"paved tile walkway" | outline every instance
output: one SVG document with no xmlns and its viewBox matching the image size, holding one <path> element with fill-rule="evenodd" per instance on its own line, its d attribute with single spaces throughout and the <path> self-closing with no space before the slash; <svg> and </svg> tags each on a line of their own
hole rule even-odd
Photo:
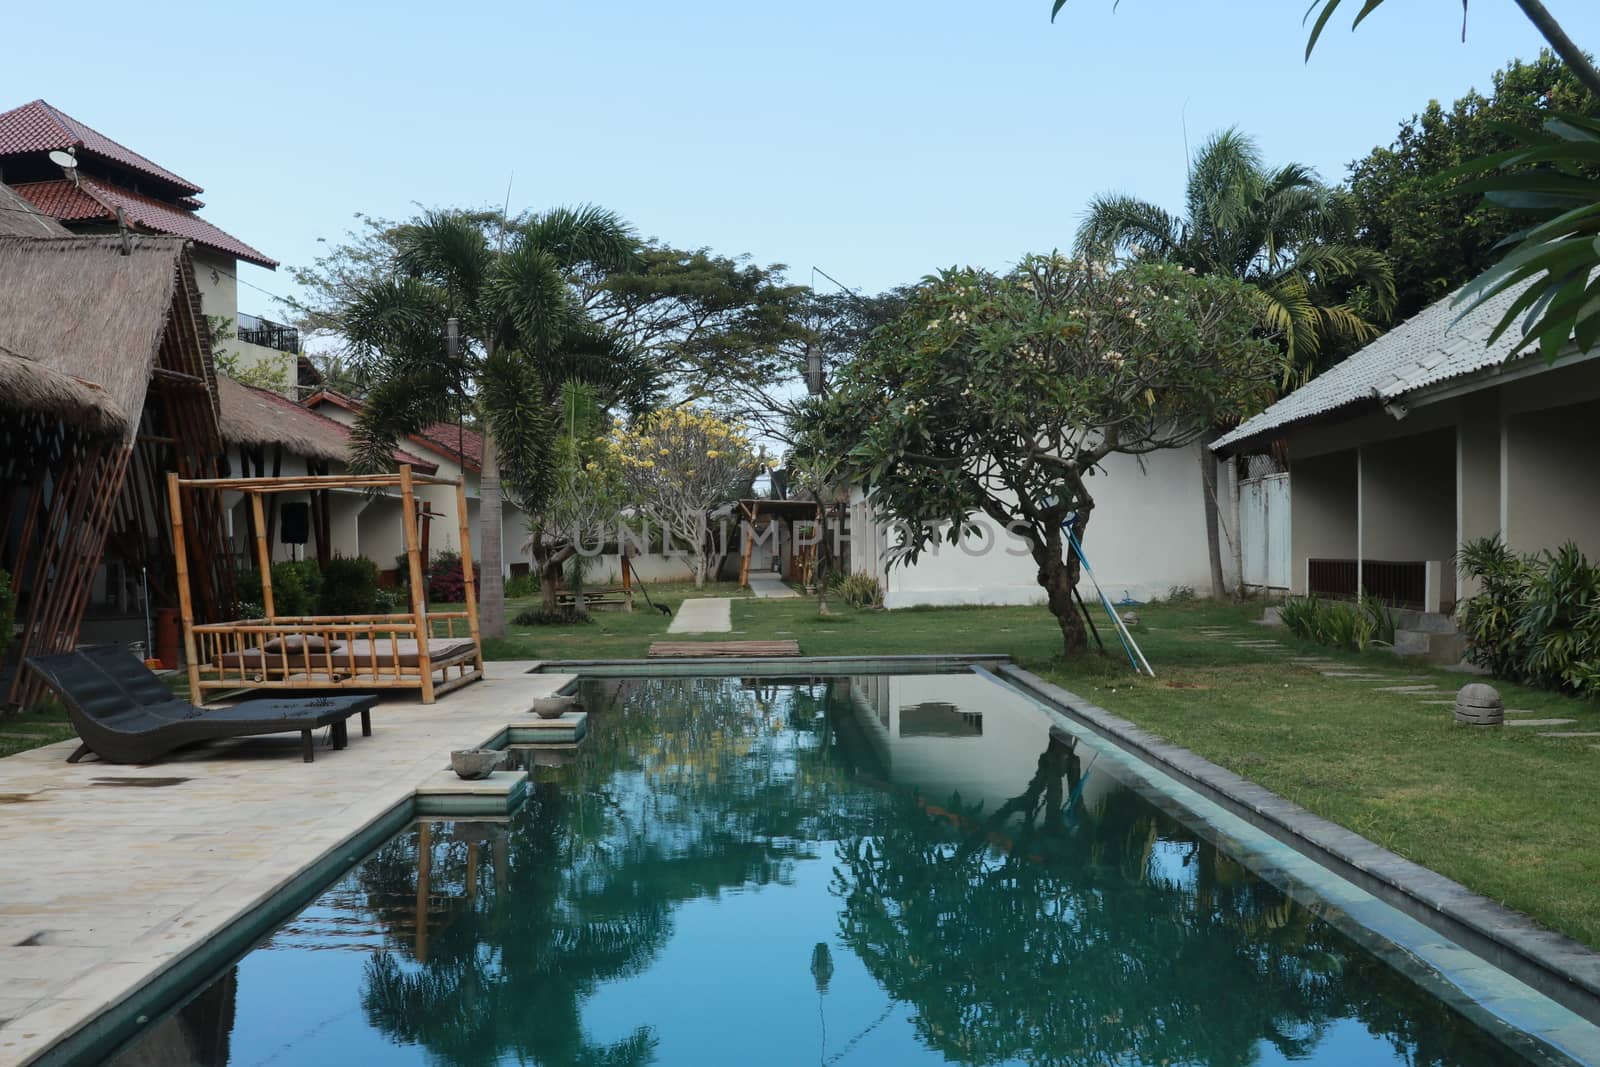
<svg viewBox="0 0 1600 1067">
<path fill-rule="evenodd" d="M 748 584 L 753 595 L 758 598 L 769 599 L 797 598 L 800 594 L 783 582 L 779 576 L 770 572 L 753 572 L 748 575 Z"/>
<path fill-rule="evenodd" d="M 700 597 L 683 600 L 668 628 L 668 633 L 728 633 L 731 629 L 731 598 Z"/>
<path fill-rule="evenodd" d="M 64 742 L 0 759 L 0 1004 L 0 1066 L 22 1063 L 87 1022 L 269 899 L 299 873 L 412 796 L 417 786 L 448 765 L 451 749 L 479 745 L 524 716 L 533 697 L 552 694 L 572 676 L 526 674 L 529 663 L 493 662 L 485 679 L 426 706 L 395 698 L 374 709 L 372 738 L 353 728 L 347 750 L 319 748 L 315 763 L 301 762 L 298 734 L 208 744 L 152 765 L 66 764 L 75 742 Z"/>
</svg>

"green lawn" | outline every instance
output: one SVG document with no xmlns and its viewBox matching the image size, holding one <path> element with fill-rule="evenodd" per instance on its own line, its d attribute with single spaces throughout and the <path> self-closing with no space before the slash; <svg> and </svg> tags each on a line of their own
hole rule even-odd
<svg viewBox="0 0 1600 1067">
<path fill-rule="evenodd" d="M 48 744 L 77 737 L 67 719 L 65 707 L 48 701 L 15 716 L 0 716 L 0 757 Z"/>
<path fill-rule="evenodd" d="M 1592 946 L 1600 947 L 1600 856 L 1592 832 L 1600 822 L 1600 794 L 1593 785 L 1600 756 L 1587 739 L 1540 738 L 1536 728 L 1476 729 L 1454 727 L 1445 707 L 1423 705 L 1419 697 L 1373 691 L 1400 682 L 1337 680 L 1249 649 L 1201 636 L 1195 627 L 1218 623 L 1392 675 L 1424 675 L 1449 692 L 1470 680 L 1458 674 L 1410 665 L 1378 650 L 1363 654 L 1332 652 L 1253 625 L 1261 606 L 1146 606 L 1138 637 L 1159 677 L 1136 677 L 1123 661 L 1092 655 L 1067 664 L 1058 656 L 1058 630 L 1044 608 L 953 608 L 882 612 L 842 610 L 836 618 L 818 618 L 814 600 L 740 600 L 733 605 L 733 632 L 722 639 L 795 637 L 806 655 L 966 652 L 997 652 L 1111 710 L 1395 851 Z M 588 626 L 523 628 L 488 650 L 495 657 L 559 659 L 640 657 L 667 629 L 665 616 L 644 612 L 600 615 Z M 1600 708 L 1558 696 L 1501 683 L 1507 706 L 1578 721 L 1560 730 L 1600 730 Z M 675 607 L 692 587 L 652 588 L 652 596 Z M 729 595 L 728 587 L 708 587 L 702 595 Z"/>
</svg>

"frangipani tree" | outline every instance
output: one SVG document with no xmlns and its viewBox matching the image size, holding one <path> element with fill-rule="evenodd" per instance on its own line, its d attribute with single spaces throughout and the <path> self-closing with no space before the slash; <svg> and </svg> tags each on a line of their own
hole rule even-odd
<svg viewBox="0 0 1600 1067">
<path fill-rule="evenodd" d="M 659 410 L 636 421 L 631 427 L 617 422 L 612 438 L 630 501 L 642 510 L 646 518 L 670 531 L 674 538 L 689 541 L 696 587 L 704 585 L 709 562 L 707 514 L 715 506 L 734 500 L 747 490 L 766 461 L 754 448 L 744 427 L 690 405 Z"/>
<path fill-rule="evenodd" d="M 1103 460 L 1114 454 L 1135 456 L 1190 444 L 1217 421 L 1259 408 L 1283 374 L 1277 343 L 1263 335 L 1262 306 L 1253 289 L 1235 279 L 1195 275 L 1170 264 L 1141 264 L 1119 269 L 1057 255 L 1030 257 L 1004 275 L 973 268 L 947 270 L 922 282 L 903 315 L 877 332 L 856 361 L 837 374 L 830 395 L 809 408 L 802 427 L 870 494 L 878 512 L 905 532 L 892 563 L 913 560 L 936 541 L 984 536 L 971 516 L 979 512 L 1023 540 L 1070 654 L 1083 646 L 1085 630 L 1072 602 L 1080 565 L 1068 555 L 1062 526 L 1075 514 L 1081 537 L 1097 504 L 1089 482 Z"/>
</svg>

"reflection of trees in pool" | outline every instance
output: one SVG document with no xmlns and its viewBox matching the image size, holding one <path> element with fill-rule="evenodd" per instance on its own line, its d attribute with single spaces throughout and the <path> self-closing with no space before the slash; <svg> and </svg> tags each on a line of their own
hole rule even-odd
<svg viewBox="0 0 1600 1067">
<path fill-rule="evenodd" d="M 1314 1044 L 1331 1020 L 1352 1016 L 1428 1065 L 1498 1062 L 1474 1032 L 1451 1023 L 1447 1008 L 1413 993 L 1406 982 L 1127 791 L 1111 791 L 1088 812 L 1072 802 L 1084 772 L 1069 743 L 1054 741 L 1032 769 L 1018 768 L 1018 796 L 992 813 L 860 785 L 885 776 L 841 685 L 750 687 L 725 679 L 612 682 L 587 694 L 595 727 L 570 766 L 542 769 L 530 802 L 507 823 L 431 823 L 391 841 L 340 885 L 333 906 L 360 907 L 384 932 L 384 948 L 368 959 L 361 1000 L 370 1026 L 447 1064 L 649 1064 L 657 1054 L 648 1004 L 622 1041 L 597 1041 L 584 1028 L 584 1002 L 601 987 L 645 971 L 667 943 L 679 904 L 739 887 L 787 881 L 798 861 L 834 858 L 842 940 L 892 998 L 911 1007 L 920 1039 L 953 1061 L 977 1066 L 1011 1058 L 1038 1064 L 1149 1062 L 1243 1064 L 1262 1040 L 1291 1055 Z M 810 976 L 821 999 L 846 971 L 839 944 L 810 953 Z"/>
<path fill-rule="evenodd" d="M 1062 803 L 1077 786 L 1082 767 L 1071 743 L 1054 737 L 1024 791 L 988 816 L 955 800 L 946 808 L 906 790 L 838 845 L 834 889 L 842 901 L 841 936 L 890 995 L 913 1006 L 921 1039 L 954 1061 L 972 1065 L 1018 1060 L 1036 1065 L 1136 1063 L 1248 1064 L 1263 1040 L 1291 1059 L 1313 1050 L 1332 1021 L 1355 1017 L 1418 1065 L 1501 1062 L 1505 1053 L 1439 1003 L 1419 995 L 1407 981 L 1130 791 L 1114 789 L 1088 810 Z"/>
<path fill-rule="evenodd" d="M 449 1064 L 486 1064 L 508 1054 L 542 1064 L 629 1064 L 650 1062 L 655 1043 L 647 1026 L 617 1044 L 595 1044 L 584 1035 L 580 1003 L 600 985 L 638 973 L 669 938 L 675 905 L 729 888 L 787 880 L 795 860 L 817 856 L 816 841 L 834 838 L 837 820 L 850 814 L 826 798 L 840 780 L 823 753 L 822 698 L 802 689 L 744 690 L 735 679 L 615 683 L 609 698 L 589 701 L 599 723 L 573 766 L 545 770 L 529 801 L 504 829 L 460 822 L 437 834 L 428 826 L 388 844 L 356 872 L 370 910 L 389 931 L 387 947 L 368 963 L 362 1002 L 372 1025 L 399 1041 L 421 1044 Z"/>
</svg>

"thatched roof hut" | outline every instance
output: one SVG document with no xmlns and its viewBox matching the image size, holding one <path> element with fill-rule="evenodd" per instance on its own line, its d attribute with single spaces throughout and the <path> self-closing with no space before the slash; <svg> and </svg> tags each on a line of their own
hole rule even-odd
<svg viewBox="0 0 1600 1067">
<path fill-rule="evenodd" d="M 210 359 L 209 337 L 183 239 L 140 235 L 126 237 L 0 238 L 0 347 L 68 377 L 98 385 L 122 415 L 123 443 L 132 446 L 153 375 L 205 389 L 211 410 L 211 429 L 216 429 L 215 378 Z M 18 401 L 11 380 L 0 380 L 0 397 Z"/>
<path fill-rule="evenodd" d="M 90 588 L 111 541 L 126 561 L 148 569 L 154 594 L 171 584 L 171 531 L 164 518 L 165 473 L 175 470 L 185 477 L 213 477 L 225 471 L 209 337 L 186 241 L 171 237 L 109 235 L 101 237 L 21 236 L 0 236 L 0 568 L 12 573 L 23 631 L 0 665 L 0 702 L 25 703 L 38 691 L 33 678 L 12 669 L 22 657 L 69 649 L 76 642 Z M 205 562 L 199 579 L 201 612 L 210 616 L 232 597 L 221 510 L 215 507 L 186 516 Z"/>
<path fill-rule="evenodd" d="M 253 450 L 278 450 L 321 462 L 348 465 L 351 456 L 349 427 L 270 390 L 246 385 L 220 375 L 217 380 L 222 435 L 227 444 Z M 435 473 L 438 465 L 396 448 L 394 455 L 396 464 L 408 464 L 422 473 Z"/>
<path fill-rule="evenodd" d="M 292 453 L 312 459 L 347 464 L 349 457 L 348 436 L 338 424 L 266 389 L 252 388 L 221 375 L 218 380 L 221 430 L 226 443 L 253 449 L 283 447 Z"/>
</svg>

